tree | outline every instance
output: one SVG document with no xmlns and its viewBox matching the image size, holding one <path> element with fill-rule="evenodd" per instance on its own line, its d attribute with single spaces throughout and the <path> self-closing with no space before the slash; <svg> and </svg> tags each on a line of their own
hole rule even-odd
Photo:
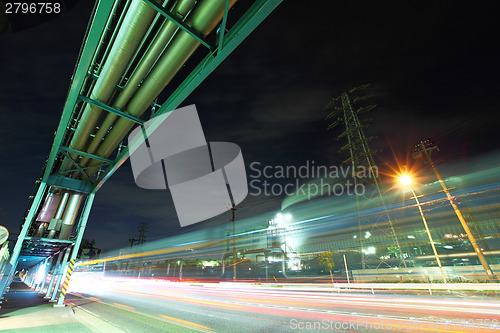
<svg viewBox="0 0 500 333">
<path fill-rule="evenodd" d="M 91 240 L 83 238 L 82 241 L 79 252 L 79 256 L 77 256 L 81 259 L 89 259 L 98 257 L 101 252 L 101 249 L 95 247 L 95 240 L 93 239 Z"/>
<path fill-rule="evenodd" d="M 332 270 L 335 266 L 335 264 L 333 260 L 333 255 L 334 255 L 333 251 L 330 250 L 330 251 L 319 254 L 318 259 L 318 266 L 322 268 L 326 269 L 330 272 L 332 283 L 333 285 L 333 277 Z"/>
</svg>

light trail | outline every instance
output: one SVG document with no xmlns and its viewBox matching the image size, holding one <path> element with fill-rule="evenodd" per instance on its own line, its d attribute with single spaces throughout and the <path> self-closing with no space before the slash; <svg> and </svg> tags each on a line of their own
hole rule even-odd
<svg viewBox="0 0 500 333">
<path fill-rule="evenodd" d="M 333 293 L 293 290 L 271 290 L 264 286 L 251 286 L 241 283 L 228 287 L 216 284 L 192 285 L 185 283 L 165 283 L 149 280 L 121 279 L 120 288 L 110 288 L 98 295 L 103 301 L 135 308 L 139 313 L 145 311 L 144 304 L 155 304 L 154 307 L 165 307 L 176 311 L 177 315 L 169 317 L 178 319 L 177 323 L 182 324 L 192 318 L 192 313 L 199 313 L 195 327 L 208 329 L 215 318 L 224 318 L 228 316 L 237 320 L 255 319 L 261 321 L 269 321 L 270 325 L 290 326 L 295 324 L 320 322 L 329 323 L 330 327 L 324 328 L 331 331 L 340 330 L 334 326 L 350 322 L 350 326 L 341 328 L 342 331 L 362 332 L 391 327 L 390 331 L 407 332 L 427 331 L 438 332 L 500 332 L 500 325 L 496 325 L 499 319 L 500 305 L 495 298 L 487 298 L 469 301 L 432 296 L 399 297 L 380 295 L 345 295 Z M 480 322 L 496 324 L 482 326 Z M 465 323 L 461 328 L 458 323 Z M 351 329 L 354 325 L 359 329 Z M 107 288 L 97 288 L 102 291 Z M 213 330 L 220 331 L 215 326 Z"/>
</svg>

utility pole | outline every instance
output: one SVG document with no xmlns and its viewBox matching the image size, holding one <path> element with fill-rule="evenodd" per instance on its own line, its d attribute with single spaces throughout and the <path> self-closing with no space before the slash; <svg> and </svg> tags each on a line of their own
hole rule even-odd
<svg viewBox="0 0 500 333">
<path fill-rule="evenodd" d="M 430 152 L 433 150 L 439 150 L 437 146 L 433 144 L 430 140 L 423 140 L 413 149 L 413 157 L 416 158 L 423 155 L 433 170 L 454 211 L 462 225 L 486 273 L 490 281 L 496 281 L 497 279 L 486 260 L 483 253 L 478 245 L 476 240 L 469 227 L 463 215 L 454 201 L 455 198 L 451 196 L 449 190 L 443 180 L 437 169 L 430 156 Z"/>
<path fill-rule="evenodd" d="M 236 248 L 235 229 L 235 214 L 236 208 L 233 202 L 232 209 L 232 222 L 233 242 L 233 280 L 235 281 L 237 277 L 236 260 Z"/>
</svg>

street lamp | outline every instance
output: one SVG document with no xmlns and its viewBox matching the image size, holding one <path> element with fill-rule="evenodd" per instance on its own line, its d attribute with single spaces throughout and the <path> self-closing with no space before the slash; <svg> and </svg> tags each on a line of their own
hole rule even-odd
<svg viewBox="0 0 500 333">
<path fill-rule="evenodd" d="M 408 186 L 411 191 L 416 202 L 423 222 L 431 245 L 442 276 L 443 280 L 444 283 L 448 283 L 437 251 L 431 234 L 425 217 L 419 201 L 418 198 L 411 185 L 412 181 L 411 177 L 405 174 L 400 177 L 400 181 L 402 185 Z"/>
</svg>

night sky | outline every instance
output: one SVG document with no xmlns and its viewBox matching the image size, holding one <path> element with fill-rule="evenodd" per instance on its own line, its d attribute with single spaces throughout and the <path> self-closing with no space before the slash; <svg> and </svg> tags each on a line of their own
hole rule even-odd
<svg viewBox="0 0 500 333">
<path fill-rule="evenodd" d="M 375 94 L 371 102 L 378 105 L 369 115 L 373 120 L 366 134 L 376 136 L 372 145 L 382 151 L 375 156 L 381 164 L 394 162 L 394 155 L 404 160 L 409 149 L 422 138 L 432 138 L 442 151 L 434 157 L 439 164 L 453 163 L 466 165 L 472 158 L 497 150 L 500 73 L 498 62 L 500 58 L 500 3 L 492 1 L 373 2 L 351 1 L 328 6 L 331 2 L 309 2 L 285 0 L 268 18 L 183 104 L 196 104 L 207 141 L 229 141 L 240 145 L 247 168 L 253 160 L 270 165 L 302 165 L 308 160 L 320 165 L 338 165 L 347 157 L 337 152 L 345 142 L 334 141 L 340 130 L 327 131 L 324 107 L 330 100 L 355 86 L 370 82 L 368 93 Z M 84 0 L 63 16 L 33 28 L 0 36 L 0 134 L 1 178 L 0 225 L 6 226 L 15 237 L 30 195 L 49 152 L 62 110 L 79 50 L 94 1 Z M 134 185 L 130 165 L 126 163 L 97 194 L 85 236 L 96 241 L 96 247 L 110 249 L 127 246 L 130 234 L 136 233 L 139 222 L 149 222 L 148 239 L 158 239 L 181 231 L 168 192 L 141 190 Z M 280 208 L 282 198 L 262 198 L 248 197 L 240 207 L 241 218 L 263 212 L 274 215 Z M 225 214 L 192 228 L 229 222 L 230 215 Z M 250 1 L 242 0 L 233 11 L 237 14 L 239 5 L 245 9 Z M 189 63 L 181 75 L 187 74 Z"/>
</svg>

